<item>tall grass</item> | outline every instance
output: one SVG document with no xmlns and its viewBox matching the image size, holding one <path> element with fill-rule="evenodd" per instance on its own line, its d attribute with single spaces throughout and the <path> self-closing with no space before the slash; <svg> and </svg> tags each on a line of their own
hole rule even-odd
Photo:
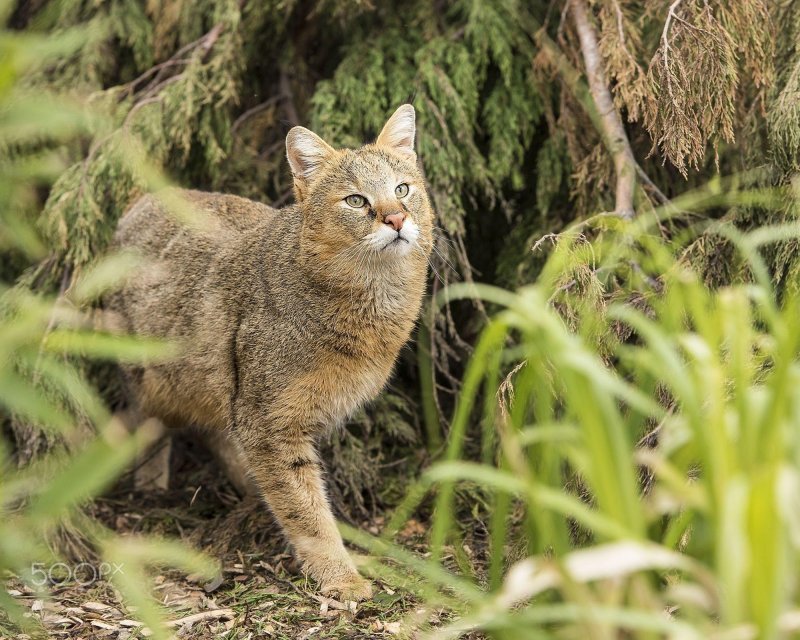
<svg viewBox="0 0 800 640">
<path fill-rule="evenodd" d="M 93 327 L 90 305 L 102 292 L 122 279 L 132 266 L 130 256 L 110 256 L 77 278 L 59 297 L 35 294 L 23 286 L 0 282 L 0 415 L 6 424 L 12 419 L 37 426 L 47 441 L 63 443 L 25 469 L 17 468 L 10 443 L 0 438 L 0 577 L 16 576 L 46 595 L 50 579 L 63 580 L 64 576 L 50 569 L 57 566 L 71 575 L 73 566 L 50 547 L 56 531 L 67 523 L 79 528 L 83 538 L 93 549 L 96 561 L 82 568 L 99 578 L 103 566 L 116 568 L 107 572 L 127 601 L 139 608 L 137 615 L 161 639 L 169 635 L 160 623 L 160 613 L 147 591 L 146 568 L 152 564 L 178 566 L 192 572 L 214 573 L 208 560 L 176 543 L 135 538 L 122 539 L 82 514 L 81 506 L 110 485 L 139 450 L 159 434 L 148 424 L 131 434 L 111 414 L 94 388 L 87 382 L 78 363 L 87 358 L 137 362 L 169 357 L 167 345 L 97 332 Z M 20 78 L 80 46 L 87 34 L 81 31 L 46 37 L 0 30 L 0 187 L 0 250 L 28 265 L 45 257 L 48 251 L 30 220 L 36 207 L 35 188 L 46 185 L 64 168 L 60 161 L 63 145 L 81 135 L 89 135 L 102 119 L 85 108 L 75 96 L 54 96 L 28 91 Z M 8 637 L 22 629 L 41 638 L 46 632 L 12 599 L 3 583 L 0 587 L 0 637 Z M 0 19 L 6 19 L 11 3 L 0 3 Z"/>
<path fill-rule="evenodd" d="M 444 458 L 427 472 L 396 513 L 385 538 L 374 540 L 349 530 L 350 538 L 394 562 L 371 565 L 379 576 L 409 582 L 433 609 L 442 606 L 456 614 L 454 622 L 428 630 L 432 637 L 452 638 L 477 628 L 496 638 L 780 638 L 800 633 L 797 593 L 800 529 L 800 302 L 790 286 L 779 297 L 758 252 L 766 244 L 797 235 L 796 224 L 761 229 L 747 237 L 722 224 L 707 225 L 705 232 L 724 234 L 751 268 L 752 280 L 710 290 L 682 256 L 683 240 L 663 240 L 655 217 L 626 223 L 602 215 L 561 235 L 538 282 L 514 293 L 483 286 L 450 288 L 449 299 L 478 295 L 498 309 L 479 341 L 464 378 Z M 455 489 L 464 482 L 479 486 L 491 499 L 486 571 L 459 562 L 459 570 L 448 570 L 440 563 L 443 556 L 458 558 L 461 545 Z M 429 559 L 418 559 L 396 548 L 389 538 L 432 490 L 435 504 Z M 686 197 L 673 211 L 727 203 L 774 204 L 772 192 L 728 192 L 717 185 Z M 483 461 L 463 460 L 470 421 L 479 410 L 483 416 Z"/>
</svg>

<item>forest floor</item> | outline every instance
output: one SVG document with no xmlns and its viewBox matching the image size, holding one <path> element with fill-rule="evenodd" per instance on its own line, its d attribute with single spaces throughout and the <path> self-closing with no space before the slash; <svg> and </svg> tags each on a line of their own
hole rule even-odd
<svg viewBox="0 0 800 640">
<path fill-rule="evenodd" d="M 427 621 L 435 626 L 446 613 L 428 610 L 408 592 L 374 581 L 375 594 L 369 601 L 349 605 L 320 595 L 298 570 L 295 560 L 267 509 L 251 499 L 241 500 L 211 461 L 192 452 L 176 465 L 173 459 L 173 489 L 142 494 L 120 487 L 92 503 L 91 512 L 100 521 L 120 534 L 150 534 L 179 537 L 222 561 L 222 579 L 211 582 L 171 570 L 154 574 L 154 596 L 163 608 L 164 618 L 180 638 L 291 639 L 412 637 L 408 620 Z M 133 640 L 148 637 L 149 631 L 137 621 L 135 607 L 126 607 L 113 585 L 108 580 L 95 580 L 85 586 L 72 581 L 51 585 L 48 598 L 42 597 L 18 580 L 6 580 L 6 588 L 15 600 L 31 611 L 25 615 L 41 622 L 49 638 Z M 424 554 L 427 527 L 412 519 L 398 535 L 398 541 L 414 552 Z M 13 631 L 0 617 L 0 639 L 27 640 L 30 636 Z M 377 534 L 384 522 L 382 515 L 356 522 L 363 529 Z"/>
</svg>

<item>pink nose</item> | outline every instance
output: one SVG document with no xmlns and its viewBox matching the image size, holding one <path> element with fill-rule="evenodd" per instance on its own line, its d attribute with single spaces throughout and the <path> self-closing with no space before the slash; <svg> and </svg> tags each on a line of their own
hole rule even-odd
<svg viewBox="0 0 800 640">
<path fill-rule="evenodd" d="M 405 213 L 394 213 L 389 215 L 384 218 L 384 223 L 391 226 L 395 231 L 400 231 L 403 225 L 404 221 L 406 217 Z"/>
</svg>

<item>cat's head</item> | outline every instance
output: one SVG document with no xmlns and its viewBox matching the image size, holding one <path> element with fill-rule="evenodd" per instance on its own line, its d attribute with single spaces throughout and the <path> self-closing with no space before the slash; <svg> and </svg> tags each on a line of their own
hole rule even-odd
<svg viewBox="0 0 800 640">
<path fill-rule="evenodd" d="M 427 257 L 432 247 L 433 214 L 414 150 L 415 128 L 415 110 L 410 104 L 398 108 L 385 125 L 375 142 L 353 150 L 348 149 L 336 150 L 311 131 L 299 126 L 291 129 L 286 139 L 287 155 L 293 176 L 296 199 L 304 218 L 304 235 L 315 247 L 315 251 L 320 257 L 357 260 L 365 258 L 395 260 L 410 257 Z"/>
</svg>

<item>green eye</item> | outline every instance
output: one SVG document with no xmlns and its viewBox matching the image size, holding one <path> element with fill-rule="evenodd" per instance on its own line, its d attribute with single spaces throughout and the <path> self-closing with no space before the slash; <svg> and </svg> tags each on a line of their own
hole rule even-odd
<svg viewBox="0 0 800 640">
<path fill-rule="evenodd" d="M 366 203 L 366 199 L 362 196 L 357 194 L 346 196 L 345 201 L 350 207 L 359 208 L 363 207 Z"/>
<path fill-rule="evenodd" d="M 405 183 L 400 183 L 395 189 L 395 193 L 398 198 L 403 198 L 408 194 L 409 190 L 409 186 Z"/>
</svg>

